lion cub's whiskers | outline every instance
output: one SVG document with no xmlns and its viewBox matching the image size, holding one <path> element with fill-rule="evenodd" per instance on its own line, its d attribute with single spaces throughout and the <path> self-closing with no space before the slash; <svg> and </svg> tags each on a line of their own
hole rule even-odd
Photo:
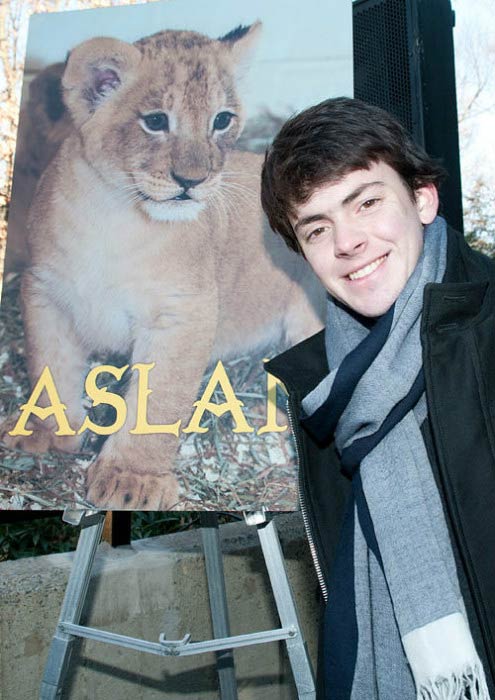
<svg viewBox="0 0 495 700">
<path fill-rule="evenodd" d="M 226 204 L 223 200 L 218 191 L 211 193 L 208 201 L 211 205 L 213 210 L 217 213 L 220 219 L 228 219 L 228 209 L 226 208 Z"/>
<path fill-rule="evenodd" d="M 227 204 L 233 204 L 234 197 L 239 199 L 249 206 L 258 199 L 258 195 L 251 190 L 242 186 L 232 184 L 222 183 L 219 187 L 219 192 L 228 195 L 232 195 L 226 197 Z"/>
<path fill-rule="evenodd" d="M 260 176 L 253 173 L 249 173 L 241 171 L 222 171 L 221 176 L 226 178 L 231 177 L 237 178 L 241 177 L 258 181 L 260 180 Z"/>
</svg>

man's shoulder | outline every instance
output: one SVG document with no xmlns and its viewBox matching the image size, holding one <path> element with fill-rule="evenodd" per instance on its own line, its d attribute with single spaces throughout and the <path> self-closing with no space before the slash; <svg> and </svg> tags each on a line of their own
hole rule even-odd
<svg viewBox="0 0 495 700">
<path fill-rule="evenodd" d="M 495 281 L 495 260 L 470 246 L 462 234 L 448 225 L 447 268 L 445 278 L 445 282 L 458 281 L 475 282 L 485 280 Z"/>
</svg>

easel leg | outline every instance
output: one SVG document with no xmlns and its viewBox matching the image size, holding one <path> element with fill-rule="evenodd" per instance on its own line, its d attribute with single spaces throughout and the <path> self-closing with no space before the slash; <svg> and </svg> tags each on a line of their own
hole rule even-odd
<svg viewBox="0 0 495 700">
<path fill-rule="evenodd" d="M 211 512 L 205 512 L 200 515 L 201 533 L 204 553 L 210 603 L 213 633 L 214 638 L 221 638 L 230 636 L 230 631 L 223 564 L 218 527 L 218 516 Z M 235 674 L 233 650 L 224 650 L 216 653 L 220 695 L 220 700 L 237 700 L 237 684 Z"/>
<path fill-rule="evenodd" d="M 303 638 L 292 593 L 288 579 L 282 552 L 274 522 L 270 521 L 269 523 L 258 525 L 258 533 L 274 595 L 280 619 L 283 627 L 294 627 L 296 631 L 295 636 L 286 640 L 287 649 L 298 694 L 299 700 L 315 700 L 316 695 L 314 679 L 311 664 Z"/>
<path fill-rule="evenodd" d="M 81 523 L 81 531 L 59 618 L 59 624 L 51 643 L 40 692 L 40 700 L 54 700 L 61 697 L 63 684 L 67 671 L 73 646 L 76 638 L 69 634 L 63 632 L 58 628 L 61 622 L 79 623 L 90 579 L 92 567 L 104 524 L 104 513 L 95 513 L 88 516 L 83 516 Z"/>
</svg>

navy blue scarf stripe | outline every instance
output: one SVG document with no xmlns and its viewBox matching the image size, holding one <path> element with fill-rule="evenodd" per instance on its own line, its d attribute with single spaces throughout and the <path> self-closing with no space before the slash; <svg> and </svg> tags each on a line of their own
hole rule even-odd
<svg viewBox="0 0 495 700">
<path fill-rule="evenodd" d="M 387 339 L 392 325 L 394 310 L 394 305 L 377 322 L 373 329 L 373 332 L 368 334 L 359 345 L 344 358 L 337 372 L 329 395 L 320 407 L 311 416 L 301 416 L 301 422 L 307 431 L 320 443 L 328 442 L 332 438 L 339 419 L 347 406 L 358 383 L 381 350 Z"/>
<path fill-rule="evenodd" d="M 392 429 L 396 425 L 402 420 L 405 416 L 418 402 L 425 389 L 424 374 L 421 368 L 410 390 L 406 396 L 393 407 L 377 431 L 370 435 L 354 441 L 351 445 L 343 450 L 341 456 L 342 473 L 349 478 L 352 478 L 365 456 L 371 452 Z"/>
<path fill-rule="evenodd" d="M 353 493 L 357 508 L 358 516 L 362 531 L 369 548 L 374 554 L 383 572 L 383 564 L 373 524 L 366 499 L 364 494 L 361 476 L 360 472 L 358 471 L 352 481 Z"/>
<path fill-rule="evenodd" d="M 367 543 L 383 570 L 383 566 L 373 525 L 363 490 L 361 478 L 358 472 L 352 482 L 352 491 L 349 498 L 340 536 L 329 588 L 329 603 L 326 608 L 324 618 L 323 650 L 323 665 L 325 677 L 325 700 L 350 700 L 356 667 L 358 643 L 358 628 L 355 607 L 354 568 L 354 549 L 355 503 L 361 527 Z"/>
<path fill-rule="evenodd" d="M 350 494 L 329 584 L 329 601 L 325 609 L 323 624 L 323 670 L 324 674 L 325 700 L 350 700 L 357 658 L 358 642 L 358 630 L 355 609 L 354 576 L 354 522 L 355 514 L 353 493 Z"/>
</svg>

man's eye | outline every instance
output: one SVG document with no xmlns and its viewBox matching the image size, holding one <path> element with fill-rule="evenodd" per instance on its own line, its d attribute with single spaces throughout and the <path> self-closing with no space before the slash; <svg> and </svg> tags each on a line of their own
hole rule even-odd
<svg viewBox="0 0 495 700">
<path fill-rule="evenodd" d="M 371 198 L 362 203 L 362 208 L 367 209 L 371 208 L 375 203 L 379 201 L 378 198 Z"/>
<path fill-rule="evenodd" d="M 310 231 L 305 239 L 309 240 L 317 237 L 324 233 L 327 227 L 322 226 L 317 228 Z"/>
<path fill-rule="evenodd" d="M 154 131 L 169 131 L 169 123 L 168 118 L 166 114 L 162 112 L 152 113 L 153 114 L 144 115 L 142 118 L 145 125 L 149 130 Z"/>
<path fill-rule="evenodd" d="M 213 131 L 222 131 L 227 129 L 235 115 L 232 112 L 224 111 L 217 114 L 214 121 L 213 126 Z"/>
</svg>

